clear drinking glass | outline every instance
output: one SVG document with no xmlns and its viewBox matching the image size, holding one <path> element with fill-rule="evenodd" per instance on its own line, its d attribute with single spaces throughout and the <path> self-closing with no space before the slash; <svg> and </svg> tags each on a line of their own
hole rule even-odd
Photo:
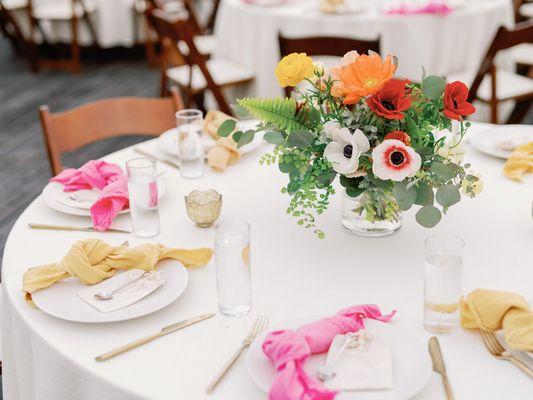
<svg viewBox="0 0 533 400">
<path fill-rule="evenodd" d="M 160 231 L 160 221 L 158 207 L 158 194 L 156 165 L 154 160 L 147 158 L 136 158 L 130 160 L 126 163 L 126 167 L 128 176 L 128 186 L 130 210 L 132 225 L 132 230 L 135 235 L 141 237 L 152 237 L 158 235 Z"/>
<path fill-rule="evenodd" d="M 250 227 L 247 222 L 239 220 L 227 220 L 219 223 L 216 228 L 215 239 L 216 274 L 217 284 L 217 289 L 219 310 L 222 314 L 230 316 L 241 316 L 246 314 L 250 311 L 252 300 L 251 288 L 250 233 Z"/>
<path fill-rule="evenodd" d="M 459 304 L 462 293 L 462 254 L 465 243 L 461 238 L 451 235 L 438 235 L 426 239 L 425 248 L 424 293 L 424 326 L 426 330 L 435 333 L 453 333 L 459 325 L 460 312 Z"/>
<path fill-rule="evenodd" d="M 189 109 L 181 110 L 176 113 L 176 119 L 178 134 L 178 143 L 180 163 L 180 169 L 182 177 L 187 178 L 198 178 L 202 176 L 204 172 L 205 159 L 201 135 L 203 124 L 203 113 L 199 110 Z"/>
</svg>

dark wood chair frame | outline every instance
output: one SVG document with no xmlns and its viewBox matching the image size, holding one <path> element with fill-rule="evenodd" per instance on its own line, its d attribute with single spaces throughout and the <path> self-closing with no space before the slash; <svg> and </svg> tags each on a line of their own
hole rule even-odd
<svg viewBox="0 0 533 400">
<path fill-rule="evenodd" d="M 498 105 L 501 101 L 497 99 L 497 69 L 494 63 L 495 57 L 499 51 L 508 49 L 520 44 L 527 43 L 533 43 L 533 21 L 518 23 L 512 31 L 504 27 L 500 27 L 495 36 L 481 63 L 480 67 L 470 87 L 469 100 L 471 103 L 475 100 L 484 101 L 478 97 L 478 91 L 485 76 L 489 73 L 490 81 L 491 97 L 488 102 L 491 110 L 491 123 L 498 123 Z M 533 93 L 529 93 L 523 95 L 503 100 L 516 100 L 516 105 L 506 123 L 511 124 L 520 122 L 527 113 L 531 105 L 533 98 Z"/>
<path fill-rule="evenodd" d="M 92 43 L 95 48 L 99 48 L 97 33 L 91 21 L 85 5 L 84 0 L 71 0 L 71 6 L 73 10 L 70 22 L 71 31 L 70 52 L 70 57 L 66 59 L 51 60 L 38 58 L 37 63 L 38 68 L 45 67 L 63 69 L 67 69 L 74 73 L 81 73 L 81 49 L 78 37 L 78 27 L 80 20 L 86 24 L 92 39 Z M 36 33 L 39 32 L 44 44 L 51 46 L 43 30 L 38 19 L 34 16 L 33 9 L 33 0 L 28 0 L 28 16 L 30 23 L 30 31 L 29 40 L 32 47 L 36 49 Z M 75 10 L 79 3 L 83 11 L 79 19 Z M 33 51 L 37 54 L 36 50 Z"/>
<path fill-rule="evenodd" d="M 150 9 L 145 12 L 148 19 L 160 37 L 161 40 L 166 39 L 164 49 L 163 61 L 161 64 L 161 89 L 163 93 L 166 89 L 167 81 L 166 71 L 169 66 L 168 59 L 168 47 L 165 51 L 165 47 L 170 46 L 173 51 L 181 55 L 189 67 L 189 78 L 187 86 L 181 89 L 185 92 L 186 106 L 189 107 L 193 98 L 200 109 L 203 109 L 203 97 L 206 89 L 212 92 L 218 105 L 220 110 L 230 115 L 234 114 L 233 113 L 222 91 L 220 86 L 215 83 L 209 70 L 206 64 L 206 57 L 199 52 L 194 42 L 195 33 L 194 28 L 190 22 L 186 20 L 175 19 L 159 9 Z M 195 91 L 192 87 L 192 73 L 194 66 L 198 67 L 206 80 L 207 86 L 200 91 Z M 177 43 L 181 40 L 187 44 L 190 53 L 186 55 L 180 53 Z M 232 84 L 236 85 L 246 82 L 235 82 Z"/>
<path fill-rule="evenodd" d="M 338 37 L 320 36 L 310 37 L 292 38 L 286 37 L 279 33 L 278 36 L 281 58 L 295 52 L 303 52 L 310 56 L 332 56 L 341 57 L 348 52 L 354 50 L 361 54 L 369 51 L 380 52 L 380 39 L 372 40 L 366 40 Z M 285 95 L 289 97 L 294 89 L 293 87 L 285 87 Z"/>
</svg>

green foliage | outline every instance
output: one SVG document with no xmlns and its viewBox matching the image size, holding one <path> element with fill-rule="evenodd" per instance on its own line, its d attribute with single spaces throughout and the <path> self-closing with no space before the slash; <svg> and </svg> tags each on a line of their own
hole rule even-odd
<svg viewBox="0 0 533 400">
<path fill-rule="evenodd" d="M 305 130 L 295 131 L 290 133 L 287 138 L 287 142 L 291 145 L 295 147 L 302 148 L 311 147 L 314 143 L 316 139 L 314 134 L 310 132 Z"/>
<path fill-rule="evenodd" d="M 425 182 L 421 182 L 418 184 L 417 191 L 417 196 L 415 202 L 416 205 L 422 205 L 420 206 L 429 205 L 433 205 L 434 201 L 434 194 L 432 188 Z"/>
<path fill-rule="evenodd" d="M 226 137 L 230 135 L 234 130 L 236 126 L 236 121 L 233 119 L 226 119 L 220 126 L 217 132 L 219 136 L 224 137 Z"/>
<path fill-rule="evenodd" d="M 417 198 L 417 189 L 413 186 L 409 187 L 406 182 L 397 182 L 392 189 L 392 193 L 397 202 L 400 209 L 404 211 L 408 210 L 413 205 Z"/>
<path fill-rule="evenodd" d="M 424 78 L 422 82 L 422 89 L 423 93 L 427 98 L 432 100 L 440 98 L 445 90 L 446 82 L 442 77 L 431 75 Z"/>
<path fill-rule="evenodd" d="M 441 212 L 435 207 L 431 205 L 426 205 L 419 209 L 415 217 L 418 223 L 423 226 L 427 228 L 431 228 L 435 226 L 440 222 L 441 218 Z"/>
<path fill-rule="evenodd" d="M 454 186 L 450 184 L 438 188 L 436 192 L 436 201 L 442 206 L 446 209 L 451 206 L 459 202 L 461 197 L 459 190 Z"/>
<path fill-rule="evenodd" d="M 272 144 L 277 145 L 287 146 L 287 143 L 282 133 L 281 132 L 273 131 L 269 131 L 264 135 L 263 139 L 267 142 Z"/>
<path fill-rule="evenodd" d="M 309 126 L 310 122 L 305 120 L 305 115 L 300 115 L 297 111 L 297 105 L 295 100 L 286 98 L 265 99 L 257 98 L 245 98 L 238 100 L 238 104 L 249 112 L 253 116 L 268 124 L 288 132 L 299 130 L 307 130 Z"/>
<path fill-rule="evenodd" d="M 253 140 L 255 132 L 254 130 L 248 130 L 241 135 L 237 141 L 236 139 L 237 144 L 237 148 L 240 148 L 245 145 L 249 143 Z"/>
<path fill-rule="evenodd" d="M 439 181 L 443 183 L 447 182 L 456 176 L 456 171 L 454 171 L 453 167 L 447 164 L 440 162 L 433 162 L 430 167 L 430 171 L 434 173 Z"/>
</svg>

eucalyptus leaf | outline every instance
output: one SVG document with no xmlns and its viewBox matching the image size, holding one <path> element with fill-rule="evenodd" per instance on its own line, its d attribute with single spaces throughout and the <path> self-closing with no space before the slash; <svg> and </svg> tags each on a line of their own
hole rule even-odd
<svg viewBox="0 0 533 400">
<path fill-rule="evenodd" d="M 446 208 L 447 208 L 459 202 L 461 197 L 459 190 L 454 186 L 449 184 L 438 188 L 436 192 L 436 201 L 441 205 Z"/>
<path fill-rule="evenodd" d="M 219 136 L 224 137 L 228 137 L 234 130 L 236 126 L 236 120 L 232 119 L 227 119 L 219 127 L 217 132 Z"/>
<path fill-rule="evenodd" d="M 263 137 L 266 142 L 276 145 L 286 145 L 287 143 L 285 139 L 281 133 L 276 131 L 269 131 Z"/>
<path fill-rule="evenodd" d="M 364 188 L 347 188 L 346 190 L 346 194 L 350 197 L 355 198 L 361 195 L 365 190 Z"/>
<path fill-rule="evenodd" d="M 317 180 L 319 184 L 323 187 L 327 187 L 328 186 L 332 183 L 336 176 L 336 172 L 332 170 L 327 170 L 317 176 Z"/>
<path fill-rule="evenodd" d="M 407 189 L 407 184 L 404 182 L 400 182 L 395 184 L 392 190 L 392 193 L 396 200 L 400 209 L 404 211 L 408 210 L 414 203 L 417 197 L 417 189 L 413 186 Z"/>
<path fill-rule="evenodd" d="M 423 206 L 428 205 L 433 205 L 434 201 L 434 194 L 432 189 L 427 183 L 423 182 L 422 182 L 418 184 L 418 186 L 417 197 L 414 204 Z"/>
<path fill-rule="evenodd" d="M 343 187 L 348 188 L 356 189 L 359 188 L 359 184 L 363 179 L 362 177 L 356 178 L 348 178 L 344 175 L 340 175 L 340 182 Z"/>
<path fill-rule="evenodd" d="M 424 95 L 428 98 L 433 100 L 441 97 L 445 89 L 446 82 L 443 78 L 434 75 L 430 75 L 425 78 L 422 82 L 422 90 Z"/>
<path fill-rule="evenodd" d="M 253 130 L 249 130 L 245 132 L 241 135 L 241 136 L 237 142 L 237 148 L 240 148 L 245 145 L 251 142 L 254 138 L 255 131 Z"/>
<path fill-rule="evenodd" d="M 295 131 L 291 132 L 287 138 L 288 143 L 294 147 L 303 148 L 310 147 L 314 143 L 315 139 L 315 135 L 308 131 Z"/>
<path fill-rule="evenodd" d="M 448 165 L 444 164 L 440 162 L 434 162 L 431 166 L 430 168 L 432 172 L 436 174 L 440 181 L 444 182 L 445 183 L 454 177 L 455 177 L 456 173 L 452 167 Z"/>
<path fill-rule="evenodd" d="M 239 131 L 235 132 L 232 136 L 233 139 L 237 144 L 241 138 L 243 134 L 243 132 L 242 131 Z"/>
<path fill-rule="evenodd" d="M 437 225 L 440 221 L 442 217 L 441 212 L 435 207 L 430 205 L 426 205 L 417 212 L 415 217 L 418 223 L 423 226 L 427 228 L 431 228 Z"/>
</svg>

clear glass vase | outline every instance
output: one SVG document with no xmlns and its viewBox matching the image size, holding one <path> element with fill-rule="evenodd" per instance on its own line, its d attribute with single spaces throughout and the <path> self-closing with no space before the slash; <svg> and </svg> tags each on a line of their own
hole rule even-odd
<svg viewBox="0 0 533 400">
<path fill-rule="evenodd" d="M 381 190 L 368 190 L 356 197 L 350 197 L 344 190 L 342 201 L 342 226 L 349 232 L 360 236 L 369 237 L 382 237 L 390 235 L 399 230 L 402 225 L 402 217 L 401 212 L 392 194 Z"/>
</svg>

